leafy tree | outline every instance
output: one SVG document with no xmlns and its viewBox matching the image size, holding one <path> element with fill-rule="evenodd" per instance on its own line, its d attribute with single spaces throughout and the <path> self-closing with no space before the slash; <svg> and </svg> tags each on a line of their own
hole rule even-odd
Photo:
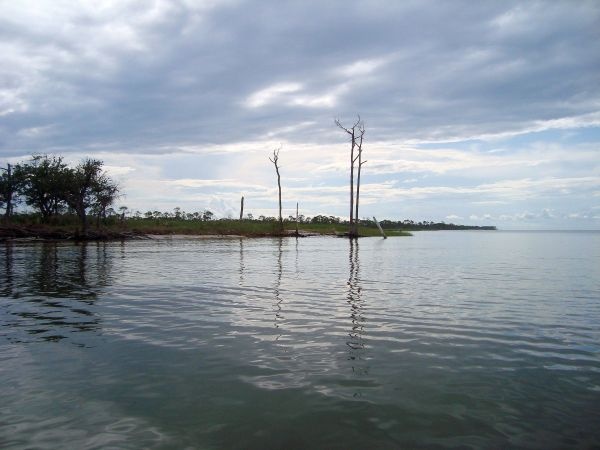
<svg viewBox="0 0 600 450">
<path fill-rule="evenodd" d="M 73 169 L 68 169 L 65 178 L 66 180 L 64 194 L 64 198 L 67 203 L 76 213 L 80 221 L 82 229 L 82 234 L 86 236 L 88 227 L 87 216 L 87 209 L 100 205 L 99 195 L 109 197 L 112 192 L 112 199 L 106 204 L 106 197 L 102 199 L 102 204 L 105 204 L 104 208 L 114 200 L 118 191 L 116 185 L 102 170 L 103 162 L 95 159 L 86 159 Z"/>
<path fill-rule="evenodd" d="M 47 222 L 51 216 L 58 214 L 65 203 L 64 194 L 67 187 L 68 175 L 68 170 L 67 165 L 63 162 L 63 158 L 59 156 L 39 155 L 34 155 L 29 162 L 19 165 L 16 170 L 23 181 L 21 188 L 21 192 L 25 198 L 26 203 L 39 211 L 42 216 L 42 221 Z"/>
<path fill-rule="evenodd" d="M 327 216 L 321 215 L 317 215 L 312 218 L 311 223 L 329 223 L 329 220 Z"/>
<path fill-rule="evenodd" d="M 23 184 L 23 178 L 20 171 L 19 172 L 18 167 L 14 170 L 12 165 L 8 163 L 6 168 L 0 168 L 4 172 L 0 174 L 0 206 L 5 207 L 5 218 L 7 219 L 11 216 L 14 206 L 18 200 L 18 194 Z"/>
<path fill-rule="evenodd" d="M 119 194 L 119 188 L 117 184 L 104 174 L 101 174 L 94 184 L 93 189 L 95 197 L 95 203 L 93 206 L 97 216 L 97 226 L 100 226 L 100 220 L 106 218 L 106 212 L 108 207 L 115 201 Z"/>
</svg>

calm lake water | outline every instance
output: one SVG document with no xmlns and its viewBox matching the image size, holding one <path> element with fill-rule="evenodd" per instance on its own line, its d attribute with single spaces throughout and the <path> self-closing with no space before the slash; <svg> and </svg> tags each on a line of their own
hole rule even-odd
<svg viewBox="0 0 600 450">
<path fill-rule="evenodd" d="M 365 238 L 356 242 L 333 238 L 164 240 L 78 245 L 63 243 L 0 244 L 0 449 L 189 448 L 343 448 L 592 448 L 600 446 L 600 232 L 422 232 L 408 238 Z"/>
</svg>

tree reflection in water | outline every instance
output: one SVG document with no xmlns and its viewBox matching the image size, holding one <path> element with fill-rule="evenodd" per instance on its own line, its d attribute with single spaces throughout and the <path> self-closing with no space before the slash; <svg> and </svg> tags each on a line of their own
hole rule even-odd
<svg viewBox="0 0 600 450">
<path fill-rule="evenodd" d="M 106 242 L 85 244 L 44 243 L 31 245 L 16 244 L 8 242 L 4 244 L 0 253 L 3 269 L 0 273 L 0 311 L 1 335 L 13 342 L 34 341 L 58 341 L 68 338 L 80 345 L 83 338 L 75 333 L 94 331 L 100 330 L 100 319 L 95 312 L 95 303 L 99 292 L 110 283 L 110 259 Z"/>
<path fill-rule="evenodd" d="M 4 257 L 2 274 L 0 276 L 0 296 L 5 297 L 11 296 L 14 288 L 13 281 L 14 277 L 13 276 L 13 258 L 13 244 L 9 242 L 5 242 L 3 248 L 3 253 Z"/>
<path fill-rule="evenodd" d="M 277 245 L 277 265 L 276 280 L 274 288 L 275 300 L 274 308 L 275 310 L 275 320 L 274 325 L 278 332 L 275 341 L 277 341 L 281 338 L 282 334 L 280 328 L 281 323 L 284 319 L 282 312 L 282 304 L 283 300 L 281 296 L 281 285 L 283 268 L 282 263 L 282 254 L 283 238 L 279 238 Z"/>
<path fill-rule="evenodd" d="M 239 287 L 243 286 L 244 282 L 244 273 L 245 269 L 244 258 L 244 246 L 243 239 L 245 238 L 239 238 L 239 250 L 240 258 L 239 279 Z"/>
<path fill-rule="evenodd" d="M 349 239 L 349 272 L 347 302 L 350 307 L 350 311 L 351 327 L 348 333 L 348 340 L 345 342 L 349 349 L 348 359 L 351 363 L 353 373 L 360 375 L 368 375 L 368 368 L 365 358 L 364 327 L 365 319 L 363 313 L 364 308 L 361 290 L 360 279 L 360 271 L 359 246 L 358 239 Z"/>
</svg>

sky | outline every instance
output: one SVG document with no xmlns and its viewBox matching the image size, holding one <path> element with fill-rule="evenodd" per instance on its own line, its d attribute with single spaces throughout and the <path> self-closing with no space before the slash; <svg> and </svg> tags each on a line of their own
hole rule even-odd
<svg viewBox="0 0 600 450">
<path fill-rule="evenodd" d="M 36 153 L 59 154 L 74 164 L 86 157 L 102 159 L 124 194 L 117 203 L 138 211 L 182 209 L 189 212 L 208 209 L 223 217 L 239 215 L 240 196 L 245 195 L 245 213 L 277 215 L 277 177 L 268 157 L 280 147 L 284 215 L 294 214 L 297 201 L 302 215 L 348 215 L 349 206 L 349 137 L 334 125 L 335 118 L 350 127 L 359 114 L 365 125 L 360 216 L 449 222 L 473 225 L 495 225 L 502 229 L 600 229 L 600 1 L 354 1 L 120 0 L 114 1 L 0 0 L 0 165 L 21 161 Z"/>
</svg>

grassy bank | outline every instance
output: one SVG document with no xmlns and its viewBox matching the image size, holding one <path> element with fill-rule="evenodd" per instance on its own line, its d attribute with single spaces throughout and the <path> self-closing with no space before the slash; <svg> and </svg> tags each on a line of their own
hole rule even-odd
<svg viewBox="0 0 600 450">
<path fill-rule="evenodd" d="M 213 235 L 239 235 L 252 237 L 269 236 L 276 236 L 280 235 L 278 222 L 242 220 L 228 220 L 198 221 L 171 219 L 129 219 L 123 224 L 126 228 L 136 233 L 149 234 Z M 324 224 L 302 223 L 298 227 L 301 234 L 335 235 L 344 233 L 348 231 L 348 226 L 343 224 Z M 359 227 L 359 234 L 366 237 L 371 236 L 381 236 L 376 228 L 364 227 Z M 285 221 L 284 226 L 284 234 L 288 235 L 296 231 L 296 223 Z M 389 236 L 408 236 L 411 234 L 397 230 L 386 232 Z"/>
<path fill-rule="evenodd" d="M 88 239 L 96 240 L 101 239 L 112 239 L 141 237 L 151 235 L 237 235 L 251 237 L 260 237 L 289 235 L 294 234 L 297 225 L 293 222 L 284 222 L 284 233 L 280 232 L 278 223 L 270 221 L 234 220 L 213 220 L 209 221 L 189 220 L 184 220 L 172 218 L 160 219 L 143 219 L 129 218 L 124 221 L 110 219 L 98 227 L 91 225 L 88 232 Z M 40 224 L 29 221 L 19 220 L 9 223 L 0 224 L 0 240 L 18 238 L 71 239 L 75 240 L 84 239 L 79 233 L 79 227 L 77 221 L 62 217 L 60 221 L 50 224 Z M 303 223 L 299 225 L 300 235 L 339 235 L 348 231 L 348 226 L 343 224 L 323 224 Z M 381 236 L 376 228 L 366 227 L 359 227 L 359 234 L 364 237 L 373 236 Z M 409 236 L 409 233 L 398 230 L 386 230 L 387 236 Z"/>
</svg>

